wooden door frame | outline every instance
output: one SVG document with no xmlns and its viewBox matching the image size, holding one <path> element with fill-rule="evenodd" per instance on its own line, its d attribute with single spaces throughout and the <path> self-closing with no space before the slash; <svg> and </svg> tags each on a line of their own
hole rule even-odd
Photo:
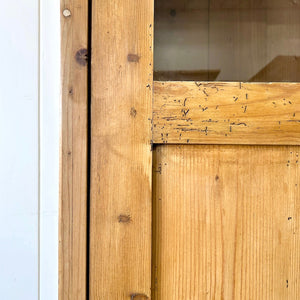
<svg viewBox="0 0 300 300">
<path fill-rule="evenodd" d="M 95 286 L 100 282 L 97 293 L 91 295 L 91 299 L 98 297 L 114 299 L 151 299 L 151 226 L 152 202 L 151 198 L 152 158 L 151 154 L 153 143 L 202 144 L 209 142 L 213 144 L 241 143 L 241 135 L 248 137 L 245 144 L 266 144 L 265 139 L 259 139 L 251 129 L 234 121 L 217 129 L 219 130 L 211 140 L 207 139 L 208 130 L 203 130 L 201 123 L 205 121 L 213 124 L 207 116 L 202 120 L 199 114 L 199 107 L 190 102 L 191 107 L 185 107 L 186 102 L 182 101 L 175 110 L 173 105 L 168 105 L 168 98 L 163 96 L 165 92 L 180 96 L 183 100 L 190 96 L 189 91 L 200 101 L 209 96 L 206 90 L 220 88 L 214 83 L 187 82 L 177 83 L 153 83 L 153 34 L 154 0 L 126 1 L 119 0 L 113 1 L 103 0 L 93 1 L 93 12 L 90 10 L 91 0 L 61 0 L 61 54 L 62 106 L 61 161 L 60 174 L 59 299 L 88 299 L 90 285 Z M 293 117 L 280 119 L 270 127 L 268 123 L 256 127 L 274 135 L 267 144 L 300 144 L 296 133 L 300 122 L 293 119 L 295 115 L 292 106 L 286 111 Z M 254 84 L 228 83 L 223 87 L 232 103 L 232 110 L 246 112 L 245 105 L 249 95 L 257 88 L 266 89 L 262 84 Z M 194 124 L 190 124 L 190 130 L 184 130 L 184 139 L 172 122 L 172 113 L 177 118 L 182 112 L 182 117 L 175 121 L 187 122 L 187 113 L 200 119 Z M 279 99 L 288 88 L 286 83 L 269 84 L 271 94 Z M 102 47 L 93 49 L 93 58 L 89 53 L 92 28 L 102 28 L 98 35 L 93 36 Z M 92 244 L 92 252 L 88 253 L 89 237 L 89 197 L 91 197 L 91 229 L 92 239 L 97 236 L 98 241 Z M 115 159 L 115 154 L 119 157 L 118 165 L 113 163 L 114 171 L 108 171 L 102 166 Z M 98 223 L 96 211 L 99 207 L 104 210 L 103 218 Z M 112 182 L 123 177 L 129 178 L 118 182 L 118 192 L 114 190 Z M 157 114 L 169 116 L 163 125 L 157 118 Z M 228 112 L 221 110 L 217 117 L 223 120 Z M 92 259 L 91 280 L 89 278 L 89 255 Z M 258 118 L 259 114 L 253 118 L 253 124 L 265 121 Z M 242 125 L 243 131 L 232 131 L 232 127 Z M 300 84 L 294 84 L 294 95 L 298 94 Z M 143 178 L 139 185 L 134 186 L 133 182 L 138 178 Z M 244 92 L 243 99 L 238 101 L 236 94 Z M 268 97 L 265 103 L 270 108 L 273 104 Z M 126 197 L 122 198 L 119 192 L 127 190 Z M 95 76 L 97 84 L 92 85 L 91 76 Z M 155 88 L 152 117 L 152 98 L 153 88 Z M 119 164 L 128 167 L 116 170 Z M 138 257 L 142 250 L 144 262 Z M 89 180 L 90 166 L 91 164 L 91 186 Z M 106 274 L 101 274 L 100 270 L 108 270 Z M 106 63 L 112 59 L 114 66 Z M 117 145 L 112 154 L 112 144 Z M 142 227 L 145 235 L 138 233 Z M 93 65 L 102 67 L 91 70 Z M 115 85 L 116 80 L 125 84 Z M 101 204 L 104 198 L 109 204 Z M 96 122 L 95 127 L 91 126 L 91 121 Z M 129 181 L 133 187 L 127 187 Z M 95 273 L 99 275 L 95 281 Z M 115 235 L 111 239 L 111 232 Z M 124 151 L 125 155 L 119 155 Z"/>
<path fill-rule="evenodd" d="M 87 192 L 88 152 L 88 49 L 88 0 L 61 0 L 60 6 L 61 20 L 61 96 L 62 100 L 61 111 L 61 139 L 60 174 L 59 232 L 59 299 L 86 299 L 87 291 L 87 230 L 88 196 Z"/>
<path fill-rule="evenodd" d="M 125 81 L 134 83 L 118 93 L 128 110 L 121 111 L 115 126 L 102 127 L 103 132 L 107 130 L 117 130 L 122 126 L 128 126 L 128 132 L 120 134 L 118 146 L 130 155 L 136 155 L 142 159 L 135 166 L 137 172 L 134 176 L 129 168 L 121 170 L 122 176 L 131 176 L 131 184 L 138 178 L 143 177 L 143 184 L 133 188 L 126 199 L 119 199 L 120 210 L 108 225 L 108 231 L 119 226 L 120 232 L 113 238 L 120 245 L 115 253 L 115 257 L 107 257 L 111 250 L 108 245 L 106 254 L 99 258 L 101 264 L 110 268 L 109 274 L 101 274 L 99 280 L 103 280 L 104 276 L 110 275 L 115 281 L 102 291 L 112 299 L 150 299 L 151 290 L 151 203 L 152 153 L 151 128 L 152 124 L 153 34 L 154 0 L 143 0 L 138 3 L 125 1 L 113 5 L 113 1 L 103 0 L 93 3 L 95 21 L 98 13 L 102 15 L 101 23 L 94 22 L 93 26 L 107 25 L 107 28 L 123 28 L 126 33 L 134 32 L 131 38 L 125 39 L 131 42 L 128 48 L 110 43 L 110 35 L 102 36 L 101 43 L 107 43 L 107 51 L 116 45 L 121 47 L 113 49 L 115 57 L 124 68 Z M 91 0 L 61 0 L 61 82 L 62 106 L 60 180 L 59 229 L 59 299 L 88 299 L 90 286 L 89 275 L 89 185 L 90 146 L 89 133 L 91 88 L 89 87 L 91 70 L 90 46 L 91 34 Z M 112 54 L 101 49 L 101 54 L 96 54 L 94 63 L 106 61 Z M 111 159 L 109 146 L 105 141 L 101 141 L 104 150 L 99 155 L 105 159 Z M 115 282 L 125 282 L 128 277 L 130 283 L 118 292 Z M 98 89 L 102 91 L 105 84 L 110 91 L 114 90 L 113 78 Z M 100 177 L 110 181 L 113 176 L 100 169 Z M 114 76 L 108 64 L 102 73 Z M 109 115 L 109 111 L 103 111 L 99 116 L 102 121 Z M 93 109 L 97 110 L 100 103 L 94 94 L 95 103 Z M 136 139 L 136 132 L 142 127 L 144 131 Z M 112 185 L 103 193 L 113 194 Z M 91 195 L 95 197 L 94 205 L 96 205 L 98 196 L 92 190 Z M 145 251 L 145 255 L 139 259 L 139 251 Z M 97 161 L 94 160 L 94 171 L 97 172 Z M 136 261 L 136 265 L 128 265 L 128 261 Z M 116 257 L 123 257 L 117 266 Z M 147 75 L 141 75 L 141 70 L 146 69 Z M 127 189 L 128 179 L 121 188 Z M 141 225 L 146 234 L 140 235 Z M 122 206 L 127 207 L 129 211 L 121 211 Z M 112 274 L 112 270 L 117 268 L 120 272 Z M 108 94 L 102 101 L 110 101 Z M 123 236 L 126 231 L 127 238 L 124 244 Z M 115 197 L 108 197 L 108 201 L 114 201 Z M 134 243 L 133 251 L 127 251 Z M 98 274 L 96 268 L 92 275 Z M 106 221 L 111 217 L 108 212 Z M 126 119 L 125 123 L 117 122 Z M 113 33 L 118 36 L 118 30 Z M 133 27 L 133 21 L 137 26 Z"/>
</svg>

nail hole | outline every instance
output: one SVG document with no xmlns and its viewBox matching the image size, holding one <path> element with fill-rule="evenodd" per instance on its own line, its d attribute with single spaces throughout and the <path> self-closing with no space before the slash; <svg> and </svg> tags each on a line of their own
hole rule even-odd
<svg viewBox="0 0 300 300">
<path fill-rule="evenodd" d="M 133 107 L 132 107 L 130 111 L 130 115 L 134 118 L 136 117 L 137 113 L 136 109 Z"/>
<path fill-rule="evenodd" d="M 70 17 L 71 15 L 71 13 L 69 9 L 64 9 L 63 12 L 63 16 L 66 17 Z"/>
</svg>

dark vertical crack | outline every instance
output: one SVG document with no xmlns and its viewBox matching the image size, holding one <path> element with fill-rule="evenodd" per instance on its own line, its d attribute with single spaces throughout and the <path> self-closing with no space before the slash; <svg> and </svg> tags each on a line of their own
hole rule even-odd
<svg viewBox="0 0 300 300">
<path fill-rule="evenodd" d="M 87 78 L 88 82 L 87 87 L 87 99 L 88 103 L 87 112 L 88 116 L 87 117 L 87 131 L 88 129 L 87 136 L 87 233 L 86 231 L 87 237 L 87 241 L 86 264 L 86 300 L 89 300 L 90 290 L 90 201 L 91 179 L 91 82 L 92 84 L 91 77 L 92 76 L 91 71 L 92 45 L 92 0 L 88 0 L 88 50 L 87 73 L 88 71 Z"/>
</svg>

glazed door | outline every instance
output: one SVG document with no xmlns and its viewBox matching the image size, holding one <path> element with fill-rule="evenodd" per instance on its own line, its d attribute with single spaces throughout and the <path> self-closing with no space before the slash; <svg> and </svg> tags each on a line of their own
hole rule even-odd
<svg viewBox="0 0 300 300">
<path fill-rule="evenodd" d="M 300 84 L 288 82 L 260 83 L 243 82 L 243 74 L 248 75 L 252 68 L 236 72 L 237 79 L 231 82 L 225 73 L 216 72 L 208 66 L 205 72 L 200 68 L 196 73 L 186 69 L 177 72 L 172 69 L 153 72 L 154 0 L 128 1 L 93 1 L 92 12 L 91 118 L 91 162 L 89 278 L 89 299 L 136 300 L 146 299 L 165 300 L 233 299 L 298 299 L 300 292 L 300 239 L 299 235 L 300 193 Z M 202 13 L 206 8 L 204 1 L 161 1 L 162 12 L 154 11 L 167 19 L 157 25 L 159 30 L 166 21 L 167 28 L 195 19 L 195 11 Z M 228 7 L 221 1 L 208 1 L 210 9 L 217 7 L 225 16 L 231 10 L 238 14 L 239 26 L 243 26 L 244 17 L 254 18 L 254 8 L 266 13 L 270 4 L 253 8 L 248 0 L 246 6 Z M 212 43 L 207 52 L 216 53 L 219 47 Z M 179 28 L 193 30 L 192 21 Z M 157 42 L 154 51 L 167 49 Z M 293 23 L 292 30 L 300 30 L 298 23 Z M 297 73 L 293 66 L 285 74 Z M 225 76 L 223 81 L 212 81 L 219 76 Z M 250 9 L 250 14 L 245 16 L 245 9 Z M 262 75 L 267 79 L 272 72 Z"/>
</svg>

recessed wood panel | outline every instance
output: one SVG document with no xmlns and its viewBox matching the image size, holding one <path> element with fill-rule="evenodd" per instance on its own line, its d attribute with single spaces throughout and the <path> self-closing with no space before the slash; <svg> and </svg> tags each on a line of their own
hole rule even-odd
<svg viewBox="0 0 300 300">
<path fill-rule="evenodd" d="M 215 83 L 199 82 L 154 82 L 153 128 L 153 143 L 206 144 L 291 144 L 296 145 L 300 144 L 300 84 L 282 83 L 264 84 L 219 82 Z"/>
<path fill-rule="evenodd" d="M 153 276 L 152 280 L 153 300 L 170 300 L 233 299 L 298 299 L 300 290 L 299 278 L 300 274 L 300 238 L 299 234 L 300 218 L 300 179 L 299 164 L 300 146 L 228 146 L 162 145 L 155 148 L 153 174 L 154 178 L 153 239 Z"/>
</svg>

